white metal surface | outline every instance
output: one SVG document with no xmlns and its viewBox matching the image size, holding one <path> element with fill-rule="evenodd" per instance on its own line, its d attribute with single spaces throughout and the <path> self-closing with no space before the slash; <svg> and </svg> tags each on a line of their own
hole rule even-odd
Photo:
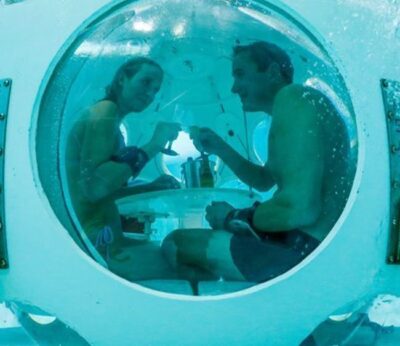
<svg viewBox="0 0 400 346">
<path fill-rule="evenodd" d="M 7 234 L 10 264 L 10 270 L 0 272 L 2 282 L 0 293 L 1 300 L 15 300 L 29 303 L 57 316 L 94 345 L 146 345 L 155 344 L 172 345 L 237 344 L 266 345 L 270 339 L 274 345 L 297 345 L 319 323 L 336 310 L 376 292 L 400 294 L 399 268 L 385 265 L 388 231 L 389 173 L 387 139 L 379 81 L 383 77 L 400 80 L 400 66 L 399 62 L 400 40 L 396 36 L 400 6 L 397 1 L 349 0 L 301 0 L 270 1 L 286 10 L 310 29 L 326 46 L 344 76 L 351 95 L 358 123 L 360 150 L 356 178 L 349 202 L 340 220 L 325 241 L 305 262 L 273 281 L 236 293 L 214 297 L 189 297 L 156 292 L 122 280 L 96 263 L 80 250 L 55 217 L 38 181 L 35 160 L 35 102 L 44 76 L 57 53 L 82 22 L 109 2 L 105 0 L 67 1 L 37 0 L 3 7 L 0 11 L 0 76 L 12 78 L 14 82 L 7 136 L 5 181 Z"/>
</svg>

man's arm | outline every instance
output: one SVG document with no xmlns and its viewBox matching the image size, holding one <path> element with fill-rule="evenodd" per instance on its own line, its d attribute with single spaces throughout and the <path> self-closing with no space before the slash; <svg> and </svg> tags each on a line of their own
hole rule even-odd
<svg viewBox="0 0 400 346">
<path fill-rule="evenodd" d="M 204 150 L 211 154 L 215 154 L 220 157 L 223 162 L 231 169 L 240 180 L 260 191 L 264 191 L 268 190 L 274 186 L 275 182 L 267 166 L 260 166 L 249 161 L 242 156 L 231 147 L 219 136 L 215 132 L 208 128 L 191 127 L 191 136 L 195 145 L 200 151 Z"/>
<path fill-rule="evenodd" d="M 238 153 L 231 147 L 227 143 L 219 149 L 217 154 L 229 167 L 241 181 L 250 186 L 251 186 L 260 191 L 266 191 L 272 188 L 276 184 L 269 170 L 267 165 L 263 166 L 258 165 L 251 162 L 246 159 Z"/>
<path fill-rule="evenodd" d="M 312 100 L 312 96 L 305 96 L 303 87 L 297 86 L 292 86 L 281 92 L 276 101 L 273 114 L 274 120 L 274 138 L 273 151 L 269 154 L 279 162 L 277 168 L 278 190 L 272 199 L 260 205 L 254 213 L 253 224 L 257 230 L 272 232 L 286 231 L 307 226 L 315 222 L 320 212 L 323 169 L 323 140 L 318 118 L 318 111 Z"/>
</svg>

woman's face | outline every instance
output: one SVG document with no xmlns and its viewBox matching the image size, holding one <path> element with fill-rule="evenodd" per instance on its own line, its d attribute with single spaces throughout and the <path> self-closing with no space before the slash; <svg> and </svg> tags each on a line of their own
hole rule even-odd
<svg viewBox="0 0 400 346">
<path fill-rule="evenodd" d="M 126 112 L 140 112 L 147 108 L 151 104 L 160 88 L 162 83 L 163 75 L 162 71 L 158 67 L 147 64 L 143 64 L 135 75 L 130 78 L 124 76 L 121 82 L 122 83 L 121 94 L 119 101 L 122 109 L 126 110 Z"/>
</svg>

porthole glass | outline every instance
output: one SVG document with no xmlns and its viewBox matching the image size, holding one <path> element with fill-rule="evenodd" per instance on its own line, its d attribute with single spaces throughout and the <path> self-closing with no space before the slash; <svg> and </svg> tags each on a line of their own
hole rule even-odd
<svg viewBox="0 0 400 346">
<path fill-rule="evenodd" d="M 263 1 L 216 1 L 151 0 L 126 2 L 110 9 L 90 25 L 83 28 L 52 71 L 41 100 L 37 141 L 38 164 L 43 185 L 56 212 L 70 233 L 88 254 L 110 270 L 126 279 L 157 290 L 190 295 L 214 295 L 240 290 L 277 277 L 299 263 L 316 248 L 334 226 L 345 206 L 352 185 L 357 159 L 356 123 L 347 89 L 333 60 L 317 40 L 284 11 Z"/>
</svg>

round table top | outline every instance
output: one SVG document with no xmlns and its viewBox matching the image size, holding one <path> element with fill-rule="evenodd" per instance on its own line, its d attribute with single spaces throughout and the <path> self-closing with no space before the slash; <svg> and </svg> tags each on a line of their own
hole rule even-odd
<svg viewBox="0 0 400 346">
<path fill-rule="evenodd" d="M 211 202 L 216 201 L 216 202 L 223 201 L 227 202 L 236 208 L 243 208 L 251 206 L 261 196 L 248 190 L 238 189 L 214 188 L 192 188 L 190 189 L 162 190 L 133 195 L 122 198 L 116 201 L 119 210 L 122 215 L 132 216 L 139 215 L 169 216 L 182 217 L 192 212 L 198 212 L 204 210 Z"/>
</svg>

